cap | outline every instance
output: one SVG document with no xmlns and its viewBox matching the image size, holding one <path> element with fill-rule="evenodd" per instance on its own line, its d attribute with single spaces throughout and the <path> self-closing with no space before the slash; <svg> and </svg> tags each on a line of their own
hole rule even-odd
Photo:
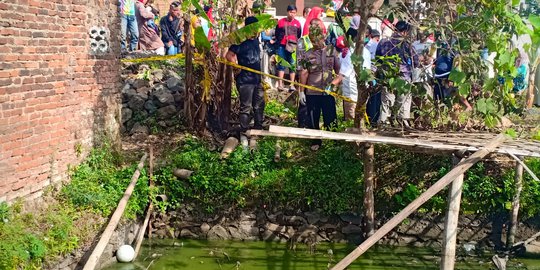
<svg viewBox="0 0 540 270">
<path fill-rule="evenodd" d="M 370 33 L 372 37 L 375 37 L 380 36 L 380 32 L 378 30 L 374 29 L 372 29 Z"/>
<path fill-rule="evenodd" d="M 249 18 L 248 16 L 245 20 L 245 26 L 249 25 L 250 24 L 258 22 L 258 19 L 256 17 L 250 16 Z"/>
<path fill-rule="evenodd" d="M 294 5 L 288 5 L 287 7 L 287 11 L 297 10 L 297 7 Z"/>
</svg>

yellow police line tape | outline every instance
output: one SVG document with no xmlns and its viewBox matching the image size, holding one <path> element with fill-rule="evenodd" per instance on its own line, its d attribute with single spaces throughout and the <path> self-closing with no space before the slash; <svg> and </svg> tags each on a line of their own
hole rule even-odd
<svg viewBox="0 0 540 270">
<path fill-rule="evenodd" d="M 312 86 L 303 84 L 293 81 L 281 78 L 277 76 L 270 74 L 265 73 L 248 67 L 242 66 L 236 63 L 227 60 L 222 58 L 218 58 L 217 61 L 224 64 L 240 69 L 244 70 L 264 76 L 275 79 L 284 81 L 294 85 L 302 87 L 310 90 L 327 94 L 339 99 L 349 102 L 355 103 L 355 101 L 347 97 L 340 95 L 335 92 L 329 91 Z M 178 55 L 155 56 L 144 58 L 136 58 L 130 59 L 126 58 L 120 60 L 123 62 L 130 62 L 137 63 L 153 61 L 160 61 L 174 59 L 178 59 L 185 58 L 185 54 L 176 54 Z M 369 123 L 369 119 L 366 112 L 365 115 L 366 123 L 370 124 Z"/>
</svg>

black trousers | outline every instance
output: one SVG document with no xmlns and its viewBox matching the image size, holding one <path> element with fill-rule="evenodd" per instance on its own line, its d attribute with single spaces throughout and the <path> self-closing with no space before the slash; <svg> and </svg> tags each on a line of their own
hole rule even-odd
<svg viewBox="0 0 540 270">
<path fill-rule="evenodd" d="M 315 129 L 320 129 L 319 123 L 321 114 L 322 111 L 324 128 L 329 129 L 337 126 L 337 118 L 336 105 L 334 97 L 329 95 L 306 95 L 306 101 L 308 116 L 308 128 Z M 323 141 L 319 140 L 313 140 L 311 145 L 321 145 Z"/>
<path fill-rule="evenodd" d="M 265 104 L 264 97 L 264 92 L 261 84 L 237 84 L 237 89 L 239 93 L 240 105 L 240 111 L 239 120 L 242 133 L 248 130 L 251 119 L 251 115 L 253 111 L 254 123 L 254 129 L 262 129 L 263 125 Z"/>
</svg>

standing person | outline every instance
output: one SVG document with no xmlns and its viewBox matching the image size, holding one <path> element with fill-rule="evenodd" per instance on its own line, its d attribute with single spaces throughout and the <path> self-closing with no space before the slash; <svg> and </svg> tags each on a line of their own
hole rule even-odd
<svg viewBox="0 0 540 270">
<path fill-rule="evenodd" d="M 265 106 L 263 89 L 261 83 L 261 76 L 252 72 L 241 70 L 235 78 L 240 100 L 240 114 L 239 119 L 241 128 L 239 138 L 249 129 L 251 115 L 253 115 L 254 121 L 254 129 L 262 129 L 264 108 Z M 226 59 L 231 62 L 260 71 L 261 69 L 261 51 L 258 37 L 254 36 L 237 45 L 232 45 L 229 49 L 226 55 Z M 259 21 L 254 17 L 247 17 L 245 20 L 245 26 Z"/>
<path fill-rule="evenodd" d="M 380 39 L 380 33 L 378 30 L 374 29 L 373 28 L 370 32 L 370 38 L 368 42 L 365 46 L 368 50 L 370 53 L 370 57 L 371 59 L 375 59 L 376 54 L 376 50 L 378 46 Z"/>
<path fill-rule="evenodd" d="M 361 20 L 360 12 L 360 8 L 359 7 L 355 7 L 353 11 L 353 15 L 351 19 L 350 26 L 346 33 L 347 37 L 349 38 L 349 37 L 353 39 L 351 40 L 356 40 L 356 38 L 358 34 L 358 30 Z"/>
<path fill-rule="evenodd" d="M 181 16 L 181 2 L 175 1 L 171 3 L 168 14 L 160 19 L 160 23 L 161 33 L 162 37 L 161 38 L 164 44 L 167 51 L 167 55 L 174 55 L 178 53 L 181 49 L 183 43 L 181 39 L 182 35 L 181 27 L 182 27 L 180 18 Z"/>
<path fill-rule="evenodd" d="M 358 99 L 358 91 L 356 77 L 356 73 L 353 66 L 351 57 L 354 52 L 354 48 L 352 51 L 347 40 L 342 36 L 337 39 L 337 48 L 341 49 L 341 53 L 339 54 L 340 66 L 339 73 L 342 79 L 341 83 L 342 95 L 352 100 L 352 102 L 343 100 L 344 120 L 346 121 L 354 119 L 355 113 L 356 103 Z M 371 63 L 370 52 L 364 46 L 362 56 L 363 58 L 362 69 L 371 69 Z"/>
<path fill-rule="evenodd" d="M 311 8 L 309 7 L 304 7 L 303 11 L 303 15 L 302 18 L 298 19 L 300 23 L 301 27 L 301 29 L 304 29 L 309 14 L 311 10 Z M 302 31 L 302 36 L 306 35 L 303 32 Z"/>
<path fill-rule="evenodd" d="M 323 36 L 326 36 L 327 31 L 325 26 L 322 20 L 322 15 L 324 11 L 322 8 L 315 6 L 310 11 L 307 18 L 302 32 L 302 36 L 309 36 L 309 30 L 311 26 L 313 20 L 316 20 L 317 23 L 322 30 Z"/>
<path fill-rule="evenodd" d="M 404 80 L 410 83 L 412 80 L 412 71 L 414 66 L 418 66 L 419 60 L 417 55 L 414 50 L 406 39 L 411 27 L 406 21 L 400 21 L 395 25 L 396 31 L 391 38 L 381 41 L 378 46 L 376 52 L 376 56 L 399 56 L 399 60 L 395 63 L 389 63 L 399 66 L 399 76 Z M 395 104 L 400 109 L 397 116 L 398 122 L 407 128 L 410 127 L 409 123 L 412 99 L 411 93 L 400 94 L 396 97 L 386 86 L 382 91 L 381 101 L 382 103 L 379 123 L 386 125 L 390 124 L 388 118 L 392 115 L 391 111 Z"/>
<path fill-rule="evenodd" d="M 293 54 L 296 52 L 297 42 L 301 35 L 301 26 L 299 21 L 295 19 L 297 8 L 293 5 L 289 5 L 287 8 L 287 17 L 279 20 L 275 30 L 276 40 L 280 44 L 278 48 L 277 55 L 281 58 L 277 65 L 278 75 L 279 79 L 278 84 L 278 90 L 285 90 L 283 81 L 281 79 L 283 79 L 285 74 L 285 69 L 289 66 L 289 74 L 291 82 L 295 80 L 295 70 L 296 64 L 293 58 Z M 294 91 L 296 90 L 292 84 L 288 91 Z"/>
<path fill-rule="evenodd" d="M 335 91 L 341 80 L 341 76 L 332 77 L 332 73 L 339 74 L 340 70 L 340 63 L 333 46 L 326 46 L 322 30 L 316 21 L 310 25 L 309 37 L 314 47 L 298 55 L 298 69 L 300 73 L 300 83 L 331 91 Z M 308 124 L 308 128 L 315 129 L 319 129 L 319 125 L 321 110 L 323 117 L 324 127 L 328 129 L 336 126 L 337 118 L 336 105 L 334 97 L 325 93 L 300 88 L 299 93 L 300 103 L 307 105 L 307 109 L 309 118 Z M 311 149 L 315 151 L 319 149 L 322 144 L 322 140 L 313 140 Z"/>
<path fill-rule="evenodd" d="M 148 0 L 138 0 L 136 4 L 136 15 L 138 27 L 140 34 L 139 42 L 141 50 L 149 50 L 154 52 L 159 55 L 165 55 L 164 45 L 157 33 L 155 29 L 153 28 L 154 24 L 149 23 L 150 20 L 153 23 L 154 14 L 147 10 L 145 6 Z"/>
<path fill-rule="evenodd" d="M 372 126 L 376 126 L 379 119 L 381 103 L 381 91 L 375 91 L 375 85 L 368 86 L 373 89 L 370 93 L 366 107 L 366 112 L 368 116 L 370 122 Z M 364 47 L 370 52 L 370 56 L 371 62 L 375 61 L 376 52 L 380 39 L 380 33 L 377 29 L 372 29 L 370 33 L 370 38 L 369 42 Z M 374 70 L 373 65 L 371 70 Z"/>
<path fill-rule="evenodd" d="M 136 50 L 138 42 L 139 36 L 139 32 L 137 26 L 137 22 L 135 16 L 135 0 L 119 0 L 120 5 L 121 21 L 121 46 L 122 50 L 127 50 L 132 51 Z M 130 33 L 129 48 L 127 46 L 127 35 L 128 31 Z"/>
</svg>

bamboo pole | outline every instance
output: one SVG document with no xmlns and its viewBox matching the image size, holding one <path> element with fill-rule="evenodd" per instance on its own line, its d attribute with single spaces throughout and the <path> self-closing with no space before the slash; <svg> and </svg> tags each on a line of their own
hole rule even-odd
<svg viewBox="0 0 540 270">
<path fill-rule="evenodd" d="M 458 228 L 459 214 L 462 191 L 464 174 L 459 174 L 452 183 L 448 195 L 448 208 L 445 221 L 445 226 L 443 238 L 443 249 L 440 268 L 442 270 L 450 270 L 454 269 L 455 262 L 456 240 Z M 460 161 L 460 159 L 453 155 L 453 162 L 455 167 Z"/>
<path fill-rule="evenodd" d="M 128 201 L 131 196 L 141 172 L 147 155 L 146 152 L 141 159 L 136 170 L 133 175 L 130 183 L 125 191 L 124 195 L 119 202 L 117 207 L 111 218 L 100 239 L 88 259 L 83 269 L 84 270 L 94 270 L 98 261 L 107 245 L 122 216 L 127 205 Z"/>
<path fill-rule="evenodd" d="M 529 174 L 535 181 L 539 181 L 540 183 L 540 180 L 530 168 L 523 162 L 521 158 L 518 157 L 510 152 L 507 152 L 510 156 L 516 160 Z"/>
<path fill-rule="evenodd" d="M 520 197 L 522 189 L 522 181 L 524 168 L 522 164 L 518 162 L 516 165 L 515 184 L 514 189 L 515 187 L 515 192 L 512 204 L 512 209 L 510 219 L 510 224 L 508 232 L 506 244 L 507 248 L 511 248 L 515 241 L 515 235 L 517 230 L 518 220 L 518 216 L 520 205 Z"/>
<path fill-rule="evenodd" d="M 484 148 L 476 152 L 468 158 L 461 162 L 442 178 L 401 211 L 378 230 L 370 237 L 338 263 L 332 270 L 343 270 L 353 262 L 357 258 L 394 228 L 423 204 L 449 184 L 459 176 L 490 153 L 494 151 L 496 147 L 503 143 L 506 138 L 502 133 L 492 140 L 488 142 Z"/>
<path fill-rule="evenodd" d="M 364 214 L 363 217 L 363 228 L 362 228 L 365 238 L 369 237 L 374 234 L 375 225 L 375 216 L 374 193 L 374 180 L 375 176 L 374 167 L 374 145 L 369 143 L 365 143 L 363 150 L 364 172 L 364 191 L 363 210 Z"/>
<path fill-rule="evenodd" d="M 147 226 L 148 226 L 150 216 L 151 216 L 153 209 L 153 205 L 152 200 L 149 196 L 149 206 L 148 204 L 146 215 L 142 225 L 140 228 L 136 239 L 134 260 L 136 259 L 139 253 Z M 154 186 L 153 181 L 153 148 L 154 147 L 150 146 L 149 151 L 149 186 L 152 187 Z"/>
</svg>

